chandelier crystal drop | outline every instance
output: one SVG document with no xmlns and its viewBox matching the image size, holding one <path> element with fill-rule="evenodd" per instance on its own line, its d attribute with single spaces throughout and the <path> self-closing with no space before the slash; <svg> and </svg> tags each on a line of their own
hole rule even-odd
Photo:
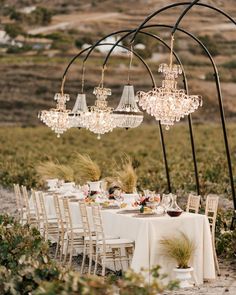
<svg viewBox="0 0 236 295">
<path fill-rule="evenodd" d="M 56 109 L 44 110 L 39 114 L 39 116 L 40 120 L 53 130 L 57 135 L 57 137 L 61 137 L 59 136 L 64 133 L 66 130 L 70 128 L 69 123 L 69 113 L 72 111 L 66 109 L 66 102 L 70 100 L 70 98 L 68 94 L 56 93 L 53 99 L 57 101 Z"/>
<path fill-rule="evenodd" d="M 102 87 L 95 87 L 93 93 L 96 97 L 95 105 L 91 107 L 89 112 L 85 113 L 83 120 L 83 123 L 85 127 L 86 128 L 92 132 L 98 135 L 99 140 L 101 135 L 106 133 L 112 131 L 116 126 L 114 118 L 112 114 L 113 109 L 112 108 L 108 106 L 107 97 L 112 94 L 111 93 L 111 89 Z"/>
<path fill-rule="evenodd" d="M 86 95 L 83 93 L 79 93 L 77 96 L 77 98 L 74 106 L 71 113 L 69 115 L 69 127 L 73 127 L 82 128 L 84 127 L 84 118 L 87 112 L 89 111 L 87 105 L 86 99 Z"/>
<path fill-rule="evenodd" d="M 195 95 L 190 95 L 186 94 L 185 90 L 179 89 L 177 87 L 177 80 L 178 75 L 182 74 L 182 70 L 180 66 L 172 64 L 173 44 L 173 38 L 172 36 L 171 49 L 171 56 L 169 65 L 165 64 L 161 64 L 158 71 L 164 74 L 164 78 L 161 87 L 157 88 L 157 87 L 148 92 L 144 92 L 142 91 L 138 92 L 139 104 L 147 113 L 155 117 L 156 120 L 160 121 L 162 125 L 165 125 L 167 130 L 176 122 L 180 121 L 181 118 L 192 113 L 197 110 L 199 106 L 202 106 L 202 100 L 201 96 Z"/>
<path fill-rule="evenodd" d="M 113 114 L 116 123 L 116 127 L 125 128 L 133 128 L 137 127 L 142 123 L 143 119 L 143 113 L 140 111 L 136 102 L 134 91 L 134 86 L 132 85 L 125 85 L 123 89 L 123 92 L 118 106 L 114 111 L 114 116 Z"/>
</svg>

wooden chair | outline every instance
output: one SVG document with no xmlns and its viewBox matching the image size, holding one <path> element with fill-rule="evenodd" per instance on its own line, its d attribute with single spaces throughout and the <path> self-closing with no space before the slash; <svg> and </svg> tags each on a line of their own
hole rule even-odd
<svg viewBox="0 0 236 295">
<path fill-rule="evenodd" d="M 82 224 L 83 228 L 84 241 L 83 256 L 81 268 L 81 274 L 83 274 L 85 259 L 88 254 L 89 258 L 89 263 L 88 274 L 91 274 L 92 260 L 94 252 L 94 246 L 96 246 L 96 236 L 94 236 L 94 232 L 92 232 L 90 226 L 87 211 L 87 207 L 85 203 L 84 202 L 80 202 L 79 204 L 81 219 Z"/>
<path fill-rule="evenodd" d="M 39 192 L 38 195 L 40 207 L 40 211 L 42 212 L 43 220 L 43 228 L 44 236 L 45 240 L 49 240 L 48 239 L 56 243 L 56 247 L 55 256 L 56 258 L 58 253 L 60 241 L 60 225 L 58 224 L 57 217 L 53 215 L 52 216 L 47 213 L 45 202 L 45 195 L 41 192 Z"/>
<path fill-rule="evenodd" d="M 206 201 L 205 214 L 208 218 L 210 226 L 212 239 L 213 252 L 214 256 L 215 263 L 217 271 L 218 276 L 219 275 L 221 274 L 217 257 L 215 245 L 215 231 L 217 214 L 219 198 L 218 196 L 210 195 L 208 195 Z"/>
<path fill-rule="evenodd" d="M 21 187 L 23 200 L 24 207 L 22 208 L 25 208 L 23 212 L 23 222 L 26 220 L 30 225 L 38 227 L 37 226 L 37 220 L 36 215 L 34 210 L 30 205 L 28 192 L 26 187 L 22 185 Z M 25 216 L 26 214 L 26 217 Z"/>
<path fill-rule="evenodd" d="M 63 201 L 63 206 L 64 218 L 66 226 L 65 239 L 66 243 L 64 252 L 64 264 L 66 264 L 66 262 L 69 268 L 71 266 L 73 253 L 76 249 L 81 248 L 83 248 L 84 244 L 84 232 L 82 227 L 74 226 L 72 222 L 71 213 L 69 205 L 69 202 L 77 202 L 78 204 L 78 200 L 75 200 L 65 197 L 61 200 Z M 67 259 L 68 253 L 69 251 L 69 262 L 67 263 Z"/>
<path fill-rule="evenodd" d="M 190 212 L 198 214 L 197 213 L 199 212 L 201 196 L 199 195 L 195 195 L 189 194 L 188 199 L 187 205 L 186 208 L 186 212 Z"/>
<path fill-rule="evenodd" d="M 101 217 L 100 206 L 98 205 L 92 205 L 92 212 L 93 218 L 94 228 L 96 235 L 96 248 L 95 263 L 94 274 L 96 274 L 98 261 L 99 261 L 102 267 L 102 276 L 105 276 L 106 262 L 113 262 L 115 271 L 116 269 L 116 262 L 119 262 L 122 270 L 122 261 L 127 262 L 129 267 L 132 258 L 134 247 L 134 241 L 127 239 L 117 238 L 119 239 L 106 239 L 104 234 L 102 221 Z M 122 254 L 122 250 L 124 250 L 124 255 Z"/>
<path fill-rule="evenodd" d="M 60 200 L 58 195 L 54 194 L 53 197 L 54 205 L 56 214 L 57 222 L 58 222 L 60 231 L 59 232 L 59 248 L 60 252 L 59 256 L 59 260 L 62 261 L 62 257 L 64 249 L 65 236 L 66 230 L 66 224 L 63 216 L 62 207 L 60 204 Z M 56 254 L 56 259 L 57 257 L 57 252 Z"/>
<path fill-rule="evenodd" d="M 24 205 L 23 199 L 20 188 L 19 184 L 13 184 L 14 191 L 15 195 L 17 210 L 17 219 L 22 222 L 24 212 L 26 211 Z M 26 221 L 26 217 L 24 221 L 25 223 Z"/>
<path fill-rule="evenodd" d="M 41 234 L 44 235 L 44 229 L 43 224 L 44 220 L 42 211 L 40 209 L 38 198 L 38 194 L 39 192 L 34 191 L 36 190 L 31 189 L 31 196 L 35 213 L 37 223 L 37 227 Z"/>
</svg>

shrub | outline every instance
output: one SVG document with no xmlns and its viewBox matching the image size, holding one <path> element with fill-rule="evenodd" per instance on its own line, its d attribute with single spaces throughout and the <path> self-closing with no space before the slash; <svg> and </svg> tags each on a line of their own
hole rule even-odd
<svg viewBox="0 0 236 295">
<path fill-rule="evenodd" d="M 24 34 L 24 32 L 21 26 L 20 26 L 16 24 L 6 24 L 5 26 L 5 30 L 8 35 L 12 38 L 16 38 L 18 35 L 23 34 Z"/>
<path fill-rule="evenodd" d="M 52 12 L 46 8 L 44 7 L 38 7 L 33 11 L 29 14 L 30 15 L 25 16 L 27 24 L 28 23 L 34 25 L 48 25 L 51 21 L 52 16 Z"/>
<path fill-rule="evenodd" d="M 22 294 L 20 295 L 28 294 L 37 288 L 43 280 L 52 280 L 59 277 L 59 269 L 55 263 L 48 257 L 49 244 L 44 241 L 40 234 L 35 228 L 31 228 L 27 225 L 23 226 L 12 218 L 6 215 L 0 217 L 0 289 L 3 290 L 1 294 Z"/>
<path fill-rule="evenodd" d="M 118 289 L 120 295 L 130 295 L 134 294 L 143 295 L 149 294 L 150 295 L 160 293 L 167 289 L 171 290 L 178 286 L 177 281 L 172 281 L 165 285 L 159 275 L 159 267 L 154 268 L 151 272 L 153 276 L 151 283 L 147 282 L 143 274 L 137 274 L 132 271 L 126 272 L 123 278 L 119 279 L 112 277 L 103 278 L 95 276 L 81 276 L 78 272 L 64 269 L 60 267 L 48 256 L 49 244 L 44 241 L 37 230 L 26 225 L 22 225 L 7 215 L 0 216 L 0 290 L 2 295 L 25 295 L 29 294 L 40 295 L 46 294 L 55 295 L 78 295 L 82 294 L 86 295 L 105 295 L 116 294 Z"/>
</svg>

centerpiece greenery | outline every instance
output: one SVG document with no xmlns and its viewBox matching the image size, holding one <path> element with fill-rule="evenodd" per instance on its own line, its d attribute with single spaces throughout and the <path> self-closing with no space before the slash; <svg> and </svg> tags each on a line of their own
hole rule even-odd
<svg viewBox="0 0 236 295">
<path fill-rule="evenodd" d="M 84 155 L 77 153 L 77 154 L 73 162 L 73 168 L 75 172 L 75 179 L 77 180 L 85 183 L 85 182 L 89 181 L 93 182 L 98 181 L 101 179 L 101 170 L 97 163 L 91 159 L 89 155 L 85 154 Z"/>
<path fill-rule="evenodd" d="M 195 250 L 195 246 L 194 242 L 189 239 L 182 231 L 179 236 L 173 236 L 168 238 L 164 238 L 159 242 L 162 246 L 162 254 L 167 257 L 176 260 L 178 268 L 183 269 L 189 268 L 189 262 Z"/>
<path fill-rule="evenodd" d="M 52 161 L 49 161 L 41 163 L 36 167 L 36 171 L 42 181 L 46 181 L 47 179 L 51 179 L 55 178 L 66 181 L 66 182 L 70 182 L 74 181 L 74 172 L 72 168 L 70 166 L 61 164 L 59 163 L 55 163 Z"/>
<path fill-rule="evenodd" d="M 163 255 L 170 258 L 174 259 L 177 263 L 177 267 L 174 268 L 173 271 L 175 273 L 176 279 L 178 279 L 180 283 L 179 284 L 180 288 L 188 288 L 193 286 L 191 280 L 191 273 L 193 270 L 193 268 L 189 266 L 190 259 L 191 259 L 195 250 L 195 246 L 194 242 L 189 239 L 184 233 L 180 232 L 180 236 L 174 236 L 169 238 L 165 238 L 160 241 L 161 246 L 162 244 Z"/>
<path fill-rule="evenodd" d="M 136 192 L 137 180 L 138 178 L 135 170 L 132 164 L 132 161 L 130 157 L 126 155 L 125 154 L 121 160 L 121 165 L 120 170 L 116 171 L 115 173 L 121 185 L 121 190 L 128 194 L 131 194 Z"/>
</svg>

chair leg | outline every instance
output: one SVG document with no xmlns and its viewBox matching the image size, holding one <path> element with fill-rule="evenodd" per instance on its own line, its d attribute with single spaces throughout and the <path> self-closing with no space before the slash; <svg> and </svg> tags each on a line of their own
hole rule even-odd
<svg viewBox="0 0 236 295">
<path fill-rule="evenodd" d="M 60 233 L 58 233 L 57 240 L 57 244 L 55 254 L 55 260 L 57 258 L 59 249 L 60 241 Z"/>
<path fill-rule="evenodd" d="M 96 275 L 97 270 L 98 256 L 98 247 L 96 247 L 96 251 L 95 260 L 94 275 Z"/>
<path fill-rule="evenodd" d="M 215 243 L 215 236 L 213 232 L 212 237 L 212 242 L 213 250 L 214 260 L 216 268 L 217 275 L 220 276 L 221 274 L 220 270 L 217 256 L 216 252 Z"/>
<path fill-rule="evenodd" d="M 221 276 L 221 274 L 218 261 L 215 247 L 213 247 L 214 255 L 215 264 L 218 277 L 219 276 Z"/>
<path fill-rule="evenodd" d="M 87 250 L 86 252 L 87 246 L 85 242 L 84 244 L 83 253 L 83 257 L 82 262 L 81 269 L 80 273 L 83 274 L 83 272 L 85 261 L 86 254 Z"/>
<path fill-rule="evenodd" d="M 88 274 L 91 274 L 92 261 L 92 257 L 93 251 L 92 243 L 90 240 L 89 249 L 89 265 Z"/>
<path fill-rule="evenodd" d="M 73 250 L 74 238 L 72 233 L 72 235 L 70 247 L 69 263 L 69 266 L 71 266 L 72 262 Z"/>
<path fill-rule="evenodd" d="M 60 243 L 61 243 L 60 252 L 59 260 L 61 263 L 63 254 L 64 248 L 64 235 L 65 235 L 64 231 L 61 232 L 61 236 Z"/>
<path fill-rule="evenodd" d="M 69 236 L 67 237 L 68 239 L 66 242 L 65 252 L 63 262 L 64 266 L 66 263 L 68 252 L 70 240 L 69 241 Z"/>
<path fill-rule="evenodd" d="M 105 276 L 106 264 L 106 256 L 105 254 L 102 260 L 102 276 Z"/>
</svg>

